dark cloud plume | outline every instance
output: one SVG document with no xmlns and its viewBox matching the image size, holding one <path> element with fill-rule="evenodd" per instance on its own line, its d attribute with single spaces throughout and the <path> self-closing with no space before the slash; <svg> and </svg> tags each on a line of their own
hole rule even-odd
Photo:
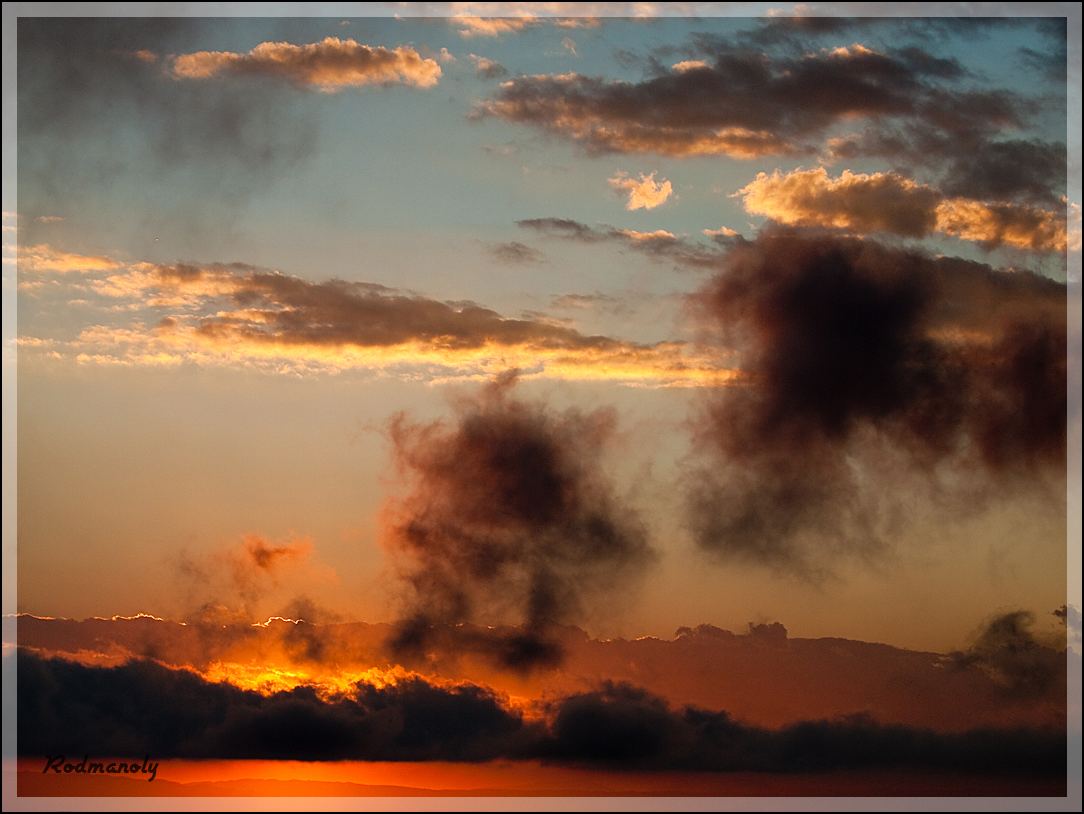
<svg viewBox="0 0 1084 814">
<path fill-rule="evenodd" d="M 976 667 L 989 675 L 994 682 L 1010 695 L 1024 697 L 1039 697 L 1048 693 L 1066 673 L 1066 652 L 1041 641 L 1035 630 L 1035 616 L 1028 611 L 1018 610 L 998 615 L 989 621 L 966 651 L 952 654 L 951 661 L 959 667 Z"/>
<path fill-rule="evenodd" d="M 306 686 L 265 696 L 223 683 L 208 683 L 193 673 L 139 660 L 114 668 L 90 667 L 18 652 L 18 752 L 24 756 L 104 754 L 186 758 L 421 760 L 474 761 L 501 759 L 536 759 L 559 764 L 622 769 L 780 772 L 902 768 L 993 773 L 1056 775 L 1066 772 L 1064 729 L 994 729 L 952 733 L 880 724 L 863 717 L 804 722 L 773 731 L 745 725 L 725 714 L 692 707 L 673 708 L 660 698 L 631 685 L 608 683 L 596 689 L 549 702 L 540 720 L 530 721 L 489 690 L 474 685 L 438 686 L 416 677 L 381 687 L 360 683 L 342 696 L 323 699 Z"/>
<path fill-rule="evenodd" d="M 515 616 L 523 628 L 512 636 L 476 634 L 463 644 L 473 649 L 491 647 L 497 660 L 512 668 L 555 662 L 560 651 L 547 635 L 551 628 L 577 614 L 590 591 L 610 585 L 634 572 L 652 558 L 644 530 L 636 515 L 619 500 L 598 463 L 599 455 L 614 433 L 614 412 L 607 410 L 558 412 L 514 397 L 515 375 L 505 375 L 458 405 L 455 423 L 412 424 L 402 415 L 391 422 L 390 435 L 399 469 L 409 486 L 407 493 L 388 507 L 387 544 L 401 564 L 411 590 L 408 613 L 395 642 L 400 652 L 421 654 L 436 628 L 471 621 L 478 612 Z"/>
<path fill-rule="evenodd" d="M 722 556 L 800 570 L 813 568 L 818 555 L 839 549 L 857 553 L 879 545 L 882 532 L 900 517 L 884 485 L 896 460 L 935 476 L 939 465 L 951 466 L 960 490 L 998 481 L 1008 488 L 1045 471 L 1063 484 L 1066 404 L 1066 318 L 1064 285 L 1027 273 L 1000 273 L 985 265 L 880 246 L 873 241 L 770 230 L 730 248 L 723 270 L 691 300 L 709 339 L 739 353 L 743 378 L 711 396 L 695 426 L 699 452 L 707 460 L 690 478 L 691 525 L 699 545 Z"/>
</svg>

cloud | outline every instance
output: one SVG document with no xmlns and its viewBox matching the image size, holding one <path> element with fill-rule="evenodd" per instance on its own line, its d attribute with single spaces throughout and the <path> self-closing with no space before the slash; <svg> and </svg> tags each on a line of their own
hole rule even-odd
<svg viewBox="0 0 1084 814">
<path fill-rule="evenodd" d="M 201 51 L 177 56 L 172 61 L 172 75 L 178 79 L 203 80 L 228 73 L 279 78 L 302 87 L 311 87 L 326 93 L 336 92 L 344 88 L 373 85 L 403 84 L 423 88 L 434 87 L 439 81 L 442 71 L 436 60 L 421 57 L 413 47 L 401 46 L 391 49 L 381 46 L 368 46 L 354 40 L 328 36 L 320 42 L 302 45 L 285 42 L 263 42 L 246 53 Z"/>
<path fill-rule="evenodd" d="M 481 17 L 464 14 L 460 14 L 450 17 L 450 23 L 458 27 L 459 35 L 465 38 L 482 37 L 497 37 L 502 34 L 513 33 L 519 33 L 527 28 L 538 24 L 538 18 L 528 15 L 509 17 Z"/>
<path fill-rule="evenodd" d="M 517 241 L 511 241 L 493 245 L 490 250 L 498 260 L 511 264 L 532 264 L 544 262 L 544 254 L 537 249 Z"/>
<path fill-rule="evenodd" d="M 19 246 L 16 257 L 17 266 L 19 273 L 79 273 L 109 271 L 121 268 L 122 264 L 114 259 L 103 256 L 90 256 L 64 251 L 45 244 L 38 244 L 27 246 Z"/>
<path fill-rule="evenodd" d="M 706 624 L 679 628 L 673 638 L 594 638 L 573 626 L 554 626 L 548 636 L 530 635 L 524 627 L 462 624 L 436 624 L 425 629 L 424 673 L 437 683 L 473 681 L 519 697 L 554 698 L 579 693 L 605 680 L 633 682 L 676 705 L 728 710 L 737 720 L 774 729 L 807 720 L 865 713 L 884 723 L 959 732 L 978 727 L 1063 727 L 1066 713 L 1066 673 L 1054 674 L 1054 681 L 1035 693 L 1011 692 L 1000 674 L 977 661 L 964 664 L 954 652 L 943 655 L 833 637 L 812 639 L 789 636 L 781 624 L 749 625 L 748 632 L 736 633 Z M 165 666 L 193 668 L 205 678 L 264 693 L 310 685 L 324 699 L 347 691 L 355 681 L 387 681 L 408 676 L 388 642 L 403 628 L 387 623 L 335 621 L 335 614 L 292 592 L 247 613 L 211 601 L 184 616 L 184 624 L 143 614 L 80 620 L 19 616 L 19 645 L 41 655 L 56 656 L 93 666 L 119 665 L 135 657 L 152 658 Z M 528 676 L 502 665 L 511 656 L 521 655 L 526 645 L 550 644 L 549 654 L 562 656 L 559 670 L 536 670 Z M 1061 626 L 1053 621 L 1037 642 L 1050 651 L 1030 655 L 1037 663 L 1079 658 L 1079 650 L 1067 652 Z M 704 664 L 727 664 L 728 671 L 704 672 Z M 284 582 L 295 573 L 300 562 L 281 574 Z M 320 586 L 307 586 L 308 595 L 320 595 Z M 206 581 L 215 572 L 207 566 L 200 577 Z M 779 671 L 780 659 L 786 659 L 790 669 Z"/>
<path fill-rule="evenodd" d="M 922 237 L 932 232 L 936 222 L 935 211 L 939 196 L 936 191 L 894 173 L 856 174 L 845 170 L 838 179 L 832 179 L 823 167 L 806 171 L 799 169 L 786 174 L 776 169 L 772 174 L 758 173 L 757 178 L 734 194 L 742 198 L 745 210 L 752 214 L 764 215 L 784 224 L 833 227 L 861 232 L 882 231 L 914 237 Z"/>
<path fill-rule="evenodd" d="M 735 230 L 725 226 L 722 226 L 716 229 L 706 229 L 702 230 L 702 234 L 715 240 L 724 239 L 728 239 L 740 237 L 740 233 Z"/>
<path fill-rule="evenodd" d="M 618 172 L 608 180 L 609 186 L 620 194 L 627 195 L 626 209 L 630 211 L 638 209 L 650 210 L 662 205 L 671 197 L 673 190 L 670 180 L 655 181 L 656 173 L 645 174 L 641 173 L 638 180 L 632 178 L 623 172 Z"/>
<path fill-rule="evenodd" d="M 717 269 L 722 261 L 722 255 L 717 247 L 707 247 L 663 229 L 644 231 L 608 226 L 592 227 L 574 220 L 562 218 L 536 218 L 516 221 L 518 226 L 553 237 L 586 244 L 605 242 L 613 242 L 661 262 L 671 262 L 680 268 L 703 269 Z"/>
<path fill-rule="evenodd" d="M 1066 226 L 1064 212 L 1044 210 L 1021 204 L 988 203 L 961 198 L 946 197 L 935 189 L 893 172 L 855 173 L 845 169 L 838 178 L 830 177 L 824 167 L 807 170 L 762 172 L 734 195 L 741 197 L 747 212 L 765 216 L 784 224 L 838 228 L 858 233 L 883 232 L 918 238 L 940 233 L 994 247 L 1004 245 L 1031 250 L 1063 252 L 1066 247 Z"/>
<path fill-rule="evenodd" d="M 515 374 L 503 376 L 458 405 L 455 423 L 412 424 L 402 415 L 394 419 L 389 430 L 399 471 L 409 486 L 407 493 L 387 506 L 386 545 L 402 565 L 410 590 L 407 615 L 397 638 L 398 650 L 424 654 L 430 627 L 473 621 L 476 615 L 513 614 L 524 627 L 522 635 L 498 641 L 499 657 L 506 666 L 522 668 L 553 661 L 558 651 L 549 638 L 550 629 L 577 616 L 593 593 L 629 578 L 652 560 L 643 525 L 634 512 L 617 498 L 598 461 L 615 431 L 613 411 L 559 413 L 514 397 Z"/>
<path fill-rule="evenodd" d="M 672 66 L 672 70 L 678 73 L 684 73 L 691 70 L 705 69 L 710 70 L 710 65 L 706 62 L 702 60 L 682 60 Z"/>
<path fill-rule="evenodd" d="M 623 307 L 623 302 L 618 298 L 597 292 L 593 294 L 577 294 L 573 293 L 561 295 L 554 297 L 551 303 L 554 308 L 563 309 L 572 309 L 577 310 L 599 308 L 617 311 Z"/>
<path fill-rule="evenodd" d="M 694 707 L 675 709 L 658 697 L 630 684 L 606 683 L 601 689 L 564 698 L 552 706 L 550 736 L 540 747 L 544 758 L 558 762 L 619 768 L 715 771 L 767 771 L 782 772 L 869 769 L 877 767 L 939 769 L 984 772 L 998 771 L 1056 773 L 1065 771 L 1064 734 L 1054 730 L 978 730 L 954 735 L 899 726 L 885 726 L 863 715 L 832 720 L 803 722 L 772 731 L 740 724 L 724 712 L 712 712 Z"/>
<path fill-rule="evenodd" d="M 273 572 L 278 568 L 280 563 L 299 559 L 305 557 L 311 548 L 311 543 L 296 543 L 277 546 L 268 543 L 257 535 L 248 535 L 244 541 L 244 547 L 248 560 L 256 567 L 266 572 Z"/>
<path fill-rule="evenodd" d="M 600 232 L 585 224 L 571 219 L 561 218 L 535 218 L 516 221 L 518 226 L 566 239 L 587 243 L 599 242 L 608 239 L 608 234 Z"/>
<path fill-rule="evenodd" d="M 594 28 L 601 24 L 597 17 L 581 15 L 612 10 L 605 4 L 564 3 L 560 2 L 536 3 L 494 3 L 460 2 L 450 4 L 448 20 L 449 24 L 457 28 L 460 36 L 465 38 L 488 37 L 498 37 L 505 34 L 516 34 L 539 25 L 549 24 L 562 29 Z M 570 14 L 578 16 L 562 16 Z"/>
<path fill-rule="evenodd" d="M 832 556 L 876 550 L 907 497 L 904 483 L 885 485 L 891 471 L 912 467 L 931 493 L 925 498 L 934 505 L 948 494 L 1000 482 L 1000 500 L 1027 482 L 1042 490 L 1046 472 L 1052 492 L 1064 491 L 1066 338 L 1065 286 L 1025 272 L 1003 273 L 981 264 L 884 247 L 871 241 L 770 230 L 729 247 L 722 270 L 690 301 L 709 341 L 736 351 L 741 372 L 734 384 L 709 397 L 696 424 L 697 449 L 704 462 L 689 475 L 690 524 L 699 545 L 720 556 L 810 574 Z M 980 506 L 981 490 L 966 501 Z"/>
<path fill-rule="evenodd" d="M 24 652 L 19 654 L 19 744 L 22 755 L 77 753 L 200 758 L 217 757 L 318 760 L 354 759 L 474 761 L 510 753 L 525 728 L 520 714 L 505 707 L 491 692 L 473 685 L 439 687 L 416 677 L 384 685 L 359 683 L 341 697 L 323 700 L 307 686 L 266 696 L 222 683 L 211 683 L 186 670 L 171 670 L 143 660 L 111 668 L 94 668 L 60 660 L 45 660 Z"/>
<path fill-rule="evenodd" d="M 360 681 L 334 698 L 321 698 L 308 686 L 266 695 L 206 681 L 190 671 L 168 669 L 148 661 L 133 661 L 118 667 L 90 667 L 58 659 L 44 659 L 24 650 L 18 653 L 18 743 L 21 756 L 102 754 L 189 758 L 423 761 L 539 760 L 563 765 L 645 770 L 809 772 L 835 770 L 912 769 L 989 774 L 1065 775 L 1065 729 L 979 729 L 958 733 L 880 724 L 862 716 L 799 723 L 776 730 L 747 726 L 726 714 L 693 707 L 673 708 L 660 698 L 629 684 L 615 683 L 550 701 L 539 719 L 530 719 L 492 691 L 472 684 L 435 684 L 413 675 L 379 683 Z"/>
<path fill-rule="evenodd" d="M 716 361 L 687 356 L 681 343 L 638 344 L 604 336 L 589 336 L 545 318 L 508 318 L 475 303 L 439 301 L 371 283 L 336 280 L 316 282 L 244 264 L 135 263 L 88 279 L 80 292 L 93 294 L 101 308 L 142 314 L 128 325 L 97 324 L 83 328 L 75 340 L 62 340 L 68 356 L 83 364 L 136 365 L 247 365 L 266 370 L 297 373 L 367 369 L 442 377 L 485 377 L 518 364 L 527 375 L 579 379 L 599 378 L 666 385 L 715 380 L 720 376 Z M 505 247 L 504 256 L 525 260 L 532 250 Z"/>
<path fill-rule="evenodd" d="M 475 66 L 476 74 L 479 78 L 488 79 L 495 79 L 502 78 L 508 74 L 508 70 L 501 64 L 493 60 L 471 53 L 469 57 Z"/>
<path fill-rule="evenodd" d="M 313 540 L 303 537 L 293 538 L 277 544 L 251 532 L 229 547 L 197 554 L 181 551 L 170 564 L 185 595 L 189 619 L 215 623 L 233 623 L 248 624 L 268 612 L 268 603 L 284 584 L 292 591 L 302 585 L 318 589 L 338 579 L 335 571 L 313 558 Z"/>
<path fill-rule="evenodd" d="M 503 83 L 492 97 L 479 103 L 473 114 L 533 126 L 579 143 L 590 153 L 650 153 L 672 156 L 723 155 L 738 158 L 815 153 L 834 126 L 865 121 L 894 121 L 929 129 L 949 137 L 966 132 L 976 133 L 1023 125 L 1029 104 L 1007 91 L 981 91 L 943 86 L 948 79 L 944 65 L 918 49 L 883 54 L 861 45 L 788 55 L 773 55 L 731 44 L 715 43 L 700 64 L 678 63 L 689 69 L 666 71 L 638 82 L 611 80 L 574 73 L 521 76 Z"/>
<path fill-rule="evenodd" d="M 615 233 L 631 241 L 635 244 L 672 244 L 678 240 L 677 236 L 667 230 L 661 229 L 654 230 L 649 232 L 630 229 L 618 229 Z"/>
<path fill-rule="evenodd" d="M 1056 206 L 1065 193 L 1066 148 L 1064 144 L 1033 139 L 1004 139 L 984 130 L 943 132 L 916 124 L 907 127 L 882 124 L 848 135 L 827 139 L 825 156 L 828 161 L 859 160 L 876 156 L 912 173 L 924 170 L 933 173 L 938 180 L 938 187 L 948 195 L 1000 201 L 1029 202 L 1047 207 Z"/>
<path fill-rule="evenodd" d="M 1040 642 L 1033 630 L 1035 623 L 1034 614 L 1021 610 L 1001 614 L 991 619 L 966 651 L 951 654 L 951 660 L 957 667 L 976 667 L 987 673 L 995 683 L 1011 695 L 1027 697 L 1042 697 L 1055 687 L 1066 671 L 1065 652 L 1046 646 Z"/>
<path fill-rule="evenodd" d="M 937 208 L 937 230 L 946 234 L 992 246 L 1005 245 L 1038 251 L 1065 252 L 1067 245 L 1067 237 L 1065 213 L 1012 204 L 992 204 L 960 198 L 944 200 Z"/>
</svg>

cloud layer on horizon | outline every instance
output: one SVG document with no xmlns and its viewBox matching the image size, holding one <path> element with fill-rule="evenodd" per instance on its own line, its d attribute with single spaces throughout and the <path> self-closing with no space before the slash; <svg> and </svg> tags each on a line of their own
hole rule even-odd
<svg viewBox="0 0 1084 814">
<path fill-rule="evenodd" d="M 499 759 L 533 759 L 563 765 L 650 770 L 753 771 L 796 771 L 889 768 L 1064 775 L 1066 734 L 1063 729 L 993 729 L 954 733 L 880 724 L 866 717 L 801 722 L 776 731 L 747 726 L 726 715 L 693 707 L 675 708 L 656 696 L 629 684 L 608 682 L 594 690 L 555 699 L 544 705 L 542 719 L 530 718 L 491 690 L 472 684 L 435 684 L 415 676 L 377 683 L 360 681 L 338 697 L 323 699 L 307 687 L 264 695 L 220 683 L 211 683 L 186 670 L 172 670 L 148 661 L 134 661 L 118 667 L 94 667 L 18 652 L 20 755 L 100 754 L 198 758 L 425 760 L 473 761 Z"/>
</svg>

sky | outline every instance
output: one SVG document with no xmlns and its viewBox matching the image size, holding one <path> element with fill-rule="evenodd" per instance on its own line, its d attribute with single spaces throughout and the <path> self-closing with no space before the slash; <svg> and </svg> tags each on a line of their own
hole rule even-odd
<svg viewBox="0 0 1084 814">
<path fill-rule="evenodd" d="M 837 636 L 942 652 L 966 645 L 993 614 L 1022 609 L 1046 617 L 1066 600 L 1066 252 L 1079 252 L 1079 173 L 1066 188 L 1065 25 L 1059 19 L 593 18 L 344 18 L 20 19 L 18 24 L 18 211 L 4 212 L 5 280 L 18 256 L 18 611 L 71 618 L 149 613 L 179 621 L 214 612 L 255 621 L 305 608 L 324 619 L 578 625 L 595 637 L 671 636 L 680 625 L 783 622 L 794 636 Z"/>
<path fill-rule="evenodd" d="M 62 4 L 19 4 L 13 48 L 5 48 L 5 146 L 3 245 L 5 417 L 5 567 L 5 693 L 17 677 L 17 746 L 4 759 L 24 798 L 138 793 L 143 783 L 63 764 L 137 756 L 157 795 L 396 795 L 472 789 L 488 794 L 906 794 L 1079 796 L 1080 703 L 1080 257 L 1079 12 L 1055 4 L 1041 16 L 944 17 L 857 16 L 865 7 L 688 4 L 674 9 L 606 4 L 395 4 L 359 17 L 345 4 L 323 6 L 324 17 L 226 16 L 64 17 Z"/>
</svg>

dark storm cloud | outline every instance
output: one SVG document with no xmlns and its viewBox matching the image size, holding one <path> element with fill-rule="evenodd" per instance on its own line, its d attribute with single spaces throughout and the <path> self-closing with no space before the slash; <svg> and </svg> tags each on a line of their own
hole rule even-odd
<svg viewBox="0 0 1084 814">
<path fill-rule="evenodd" d="M 617 768 L 785 772 L 885 768 L 918 768 L 977 772 L 1014 771 L 1056 774 L 1065 770 L 1065 736 L 1057 730 L 977 730 L 955 734 L 882 724 L 860 715 L 833 720 L 803 722 L 772 731 L 742 724 L 723 712 L 712 712 L 692 707 L 673 709 L 664 700 L 630 684 L 608 683 L 598 690 L 568 697 L 552 705 L 549 737 L 541 746 L 542 756 L 556 762 Z"/>
<path fill-rule="evenodd" d="M 168 669 L 148 661 L 134 661 L 115 668 L 96 668 L 22 652 L 18 654 L 19 751 L 23 755 L 97 754 L 200 758 L 216 757 L 321 760 L 351 759 L 483 761 L 509 752 L 525 729 L 521 715 L 504 707 L 490 691 L 473 685 L 439 687 L 416 678 L 381 687 L 359 683 L 344 697 L 324 701 L 307 686 L 266 696 L 224 683 L 210 683 L 190 671 Z"/>
<path fill-rule="evenodd" d="M 980 264 L 884 247 L 870 241 L 771 230 L 729 249 L 724 269 L 691 300 L 709 339 L 739 352 L 743 377 L 737 385 L 721 389 L 708 400 L 694 428 L 703 465 L 690 476 L 689 502 L 694 535 L 701 546 L 722 556 L 799 570 L 813 569 L 820 556 L 839 550 L 858 553 L 879 545 L 882 530 L 899 514 L 884 479 L 892 477 L 888 463 L 894 455 L 930 474 L 938 464 L 955 465 L 964 481 L 1029 480 L 1037 471 L 1064 472 L 1066 344 L 1065 286 L 1027 273 L 1002 273 Z"/>
<path fill-rule="evenodd" d="M 511 264 L 533 264 L 543 262 L 545 257 L 541 251 L 518 241 L 512 241 L 495 244 L 489 248 L 491 252 L 501 262 Z"/>
<path fill-rule="evenodd" d="M 773 731 L 745 725 L 725 714 L 689 707 L 675 709 L 656 696 L 628 684 L 606 683 L 596 690 L 551 701 L 540 721 L 528 722 L 488 690 L 474 685 L 436 686 L 416 677 L 378 688 L 361 682 L 343 696 L 323 700 L 306 686 L 265 696 L 224 684 L 211 684 L 192 673 L 137 660 L 115 668 L 89 667 L 19 651 L 18 752 L 24 756 L 100 754 L 192 758 L 419 760 L 476 761 L 498 759 L 541 759 L 545 762 L 613 769 L 779 772 L 911 768 L 988 773 L 1065 774 L 1065 732 L 1057 729 L 997 729 L 952 733 L 880 724 L 863 717 L 804 722 Z"/>
<path fill-rule="evenodd" d="M 179 50 L 198 36 L 204 21 L 179 19 L 23 18 L 18 21 L 18 49 L 20 204 L 29 210 L 55 211 L 58 202 L 92 198 L 105 185 L 138 177 L 143 189 L 165 217 L 189 219 L 197 229 L 230 215 L 230 208 L 313 154 L 317 139 L 316 119 L 301 105 L 276 104 L 273 93 L 244 82 L 222 85 L 213 89 L 175 82 L 164 70 L 158 56 Z M 199 215 L 177 213 L 169 190 L 179 183 L 197 184 L 203 202 Z"/>
<path fill-rule="evenodd" d="M 591 591 L 602 589 L 637 571 L 652 558 L 641 522 L 616 496 L 597 459 L 614 433 L 615 416 L 610 410 L 558 412 L 514 397 L 515 375 L 505 375 L 458 405 L 454 423 L 413 424 L 400 414 L 389 427 L 398 466 L 408 485 L 408 492 L 388 507 L 387 543 L 401 563 L 410 589 L 408 618 L 401 624 L 396 644 L 401 653 L 420 655 L 436 626 L 470 622 L 478 611 L 514 613 L 522 623 L 522 632 L 492 642 L 497 660 L 512 668 L 555 662 L 558 648 L 547 639 L 547 630 L 576 616 Z"/>
</svg>

